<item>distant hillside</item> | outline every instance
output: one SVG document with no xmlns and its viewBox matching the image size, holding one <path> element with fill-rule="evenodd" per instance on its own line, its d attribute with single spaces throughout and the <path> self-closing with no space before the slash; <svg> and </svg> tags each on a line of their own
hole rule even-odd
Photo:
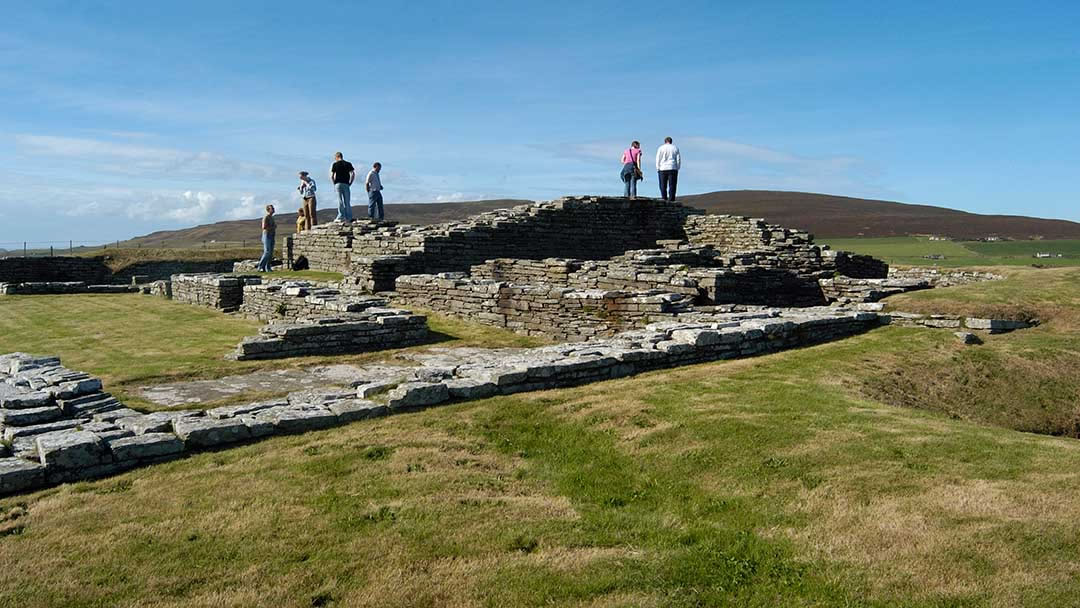
<svg viewBox="0 0 1080 608">
<path fill-rule="evenodd" d="M 1023 216 L 981 215 L 939 207 L 820 194 L 795 192 L 742 190 L 682 196 L 680 202 L 712 212 L 762 217 L 773 223 L 807 230 L 821 237 L 875 237 L 917 234 L 938 234 L 960 239 L 975 239 L 991 235 L 1019 239 L 1042 238 L 1051 239 L 1080 238 L 1080 223 L 1063 220 L 1051 220 Z M 258 240 L 259 219 L 222 222 L 173 231 L 161 231 L 127 241 L 126 245 L 159 246 L 187 246 L 209 241 Z M 523 200 L 502 199 L 466 202 L 417 204 L 387 204 L 387 218 L 410 224 L 430 224 L 460 219 L 482 212 L 529 202 Z M 292 232 L 296 217 L 295 213 L 278 214 L 279 231 Z M 332 207 L 319 210 L 320 223 L 331 221 L 337 213 Z M 359 218 L 366 216 L 366 207 L 354 207 L 354 215 Z"/>
<path fill-rule="evenodd" d="M 737 214 L 764 218 L 773 223 L 804 229 L 823 237 L 870 237 L 903 236 L 915 234 L 936 234 L 961 239 L 976 239 L 990 235 L 1018 239 L 1044 238 L 1049 239 L 1080 238 L 1080 223 L 1063 220 L 1053 220 L 1022 216 L 976 214 L 939 207 L 811 193 L 742 190 L 718 192 L 681 197 L 682 202 L 715 213 Z"/>
<path fill-rule="evenodd" d="M 161 246 L 165 244 L 172 246 L 181 246 L 197 244 L 207 241 L 224 241 L 259 240 L 261 219 L 218 222 L 185 229 L 156 232 L 127 241 L 124 245 Z M 494 200 L 449 203 L 391 204 L 386 206 L 387 218 L 401 223 L 422 225 L 452 221 L 487 211 L 519 205 L 531 201 L 512 199 L 498 199 Z M 290 233 L 294 232 L 297 213 L 276 213 L 279 233 Z M 317 214 L 320 224 L 332 221 L 337 216 L 336 205 L 319 209 Z M 359 218 L 367 217 L 367 207 L 353 207 L 354 217 Z"/>
</svg>

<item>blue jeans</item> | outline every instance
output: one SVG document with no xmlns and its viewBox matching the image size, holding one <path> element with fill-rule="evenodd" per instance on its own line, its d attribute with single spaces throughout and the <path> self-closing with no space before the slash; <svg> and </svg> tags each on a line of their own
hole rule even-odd
<svg viewBox="0 0 1080 608">
<path fill-rule="evenodd" d="M 636 196 L 637 192 L 637 181 L 635 170 L 637 166 L 633 163 L 625 163 L 621 171 L 620 176 L 624 183 L 624 196 L 627 197 Z"/>
<path fill-rule="evenodd" d="M 271 271 L 271 266 L 274 248 L 275 236 L 274 232 L 263 231 L 262 236 L 263 254 L 258 263 L 257 270 L 267 272 Z"/>
<path fill-rule="evenodd" d="M 383 198 L 381 192 L 377 190 L 368 193 L 368 212 L 369 218 L 378 221 L 382 221 L 384 217 Z"/>
<path fill-rule="evenodd" d="M 336 183 L 335 186 L 339 199 L 338 214 L 335 221 L 340 221 L 349 222 L 353 221 L 353 217 L 351 207 L 351 191 L 349 183 Z"/>
</svg>

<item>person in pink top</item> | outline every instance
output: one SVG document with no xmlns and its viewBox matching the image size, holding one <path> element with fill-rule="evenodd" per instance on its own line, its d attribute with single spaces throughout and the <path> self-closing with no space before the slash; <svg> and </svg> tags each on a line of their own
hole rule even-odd
<svg viewBox="0 0 1080 608">
<path fill-rule="evenodd" d="M 639 141 L 633 141 L 628 149 L 623 152 L 621 161 L 623 165 L 620 176 L 624 184 L 624 196 L 632 199 L 636 199 L 637 187 L 637 181 L 643 180 L 643 174 L 641 170 L 641 159 L 642 153 Z"/>
</svg>

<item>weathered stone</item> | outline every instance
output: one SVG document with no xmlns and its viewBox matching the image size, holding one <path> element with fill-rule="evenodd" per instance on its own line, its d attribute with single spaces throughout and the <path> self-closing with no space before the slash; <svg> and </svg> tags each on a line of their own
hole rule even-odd
<svg viewBox="0 0 1080 608">
<path fill-rule="evenodd" d="M 13 457 L 0 458 L 0 494 L 9 494 L 31 489 L 38 487 L 44 483 L 44 476 L 45 468 L 39 463 Z"/>
<path fill-rule="evenodd" d="M 111 461 L 107 448 L 99 437 L 92 432 L 71 430 L 43 434 L 36 439 L 36 444 L 41 464 L 48 468 L 63 471 L 72 471 L 106 463 Z"/>
<path fill-rule="evenodd" d="M 329 409 L 333 414 L 337 416 L 339 422 L 345 423 L 363 419 L 372 418 L 382 416 L 387 414 L 388 410 L 387 406 L 378 404 L 370 401 L 359 399 L 350 399 L 329 404 Z"/>
<path fill-rule="evenodd" d="M 449 399 L 449 391 L 446 385 L 441 383 L 432 383 L 412 382 L 401 385 L 389 392 L 387 405 L 391 410 L 395 410 L 424 407 L 441 403 Z"/>
<path fill-rule="evenodd" d="M 21 427 L 5 427 L 3 436 L 5 441 L 12 441 L 18 438 L 32 436 L 51 432 L 64 430 L 73 428 L 85 422 L 79 419 L 68 419 L 43 424 Z"/>
<path fill-rule="evenodd" d="M 982 344 L 983 342 L 978 336 L 970 332 L 958 331 L 953 334 L 965 344 L 973 345 Z"/>
<path fill-rule="evenodd" d="M 495 395 L 498 389 L 496 384 L 492 382 L 465 378 L 466 379 L 456 379 L 445 382 L 451 399 L 469 400 L 486 398 Z"/>
<path fill-rule="evenodd" d="M 184 442 L 171 433 L 148 433 L 136 436 L 115 439 L 108 442 L 109 447 L 117 461 L 157 459 L 163 457 L 184 452 Z"/>
<path fill-rule="evenodd" d="M 0 395 L 0 408 L 11 409 L 29 409 L 45 407 L 53 404 L 54 400 L 52 395 L 46 392 L 40 391 L 25 393 L 18 393 L 6 396 Z"/>
<path fill-rule="evenodd" d="M 53 422 L 63 417 L 63 412 L 57 406 L 44 406 L 46 407 L 19 409 L 12 409 L 0 410 L 0 426 L 25 426 L 41 424 Z"/>
<path fill-rule="evenodd" d="M 305 406 L 287 406 L 276 409 L 273 420 L 277 431 L 285 433 L 297 433 L 328 428 L 338 424 L 337 416 L 329 410 L 321 407 Z"/>
<path fill-rule="evenodd" d="M 187 448 L 208 448 L 248 440 L 251 436 L 250 430 L 241 420 L 231 419 L 218 420 L 202 417 L 191 417 L 174 420 L 173 426 L 175 434 L 181 439 Z"/>
</svg>

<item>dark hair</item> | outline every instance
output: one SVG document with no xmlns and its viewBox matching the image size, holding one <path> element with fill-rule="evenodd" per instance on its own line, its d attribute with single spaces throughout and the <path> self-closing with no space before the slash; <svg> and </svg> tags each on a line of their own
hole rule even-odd
<svg viewBox="0 0 1080 608">
<path fill-rule="evenodd" d="M 673 141 L 671 137 L 669 136 L 667 137 L 665 137 L 664 142 L 667 143 L 673 143 Z"/>
<path fill-rule="evenodd" d="M 381 166 L 382 166 L 380 162 L 374 162 L 373 165 L 373 167 L 381 168 Z"/>
<path fill-rule="evenodd" d="M 638 146 L 640 147 L 640 145 L 639 141 L 635 140 L 631 142 L 631 147 Z"/>
</svg>

